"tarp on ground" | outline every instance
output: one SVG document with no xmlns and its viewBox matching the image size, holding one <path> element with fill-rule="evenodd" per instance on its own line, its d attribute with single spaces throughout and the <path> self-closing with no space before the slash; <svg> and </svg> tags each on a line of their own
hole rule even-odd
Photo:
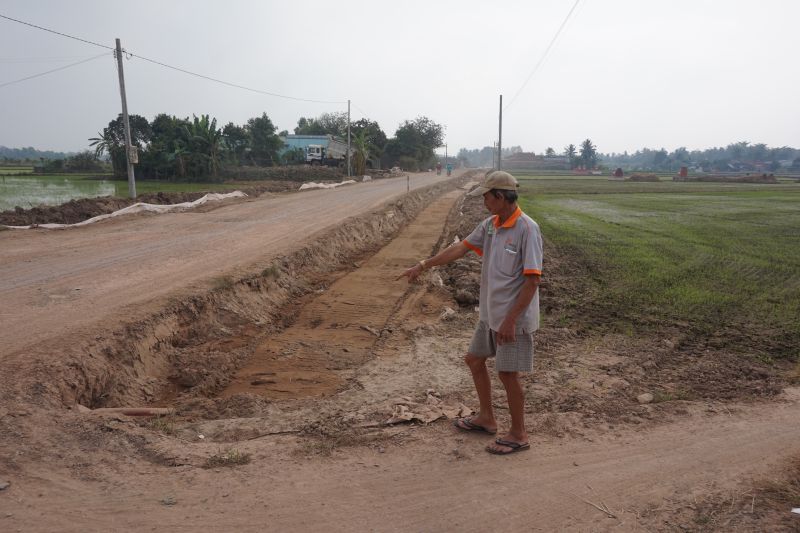
<svg viewBox="0 0 800 533">
<path fill-rule="evenodd" d="M 30 229 L 34 228 L 57 229 L 82 226 L 110 218 L 128 214 L 143 212 L 163 213 L 179 211 L 183 211 L 195 208 L 209 202 L 225 200 L 229 198 L 246 197 L 247 195 L 240 191 L 236 191 L 229 193 L 209 193 L 194 201 L 175 204 L 159 204 L 137 203 L 111 213 L 101 215 L 73 224 L 36 224 L 25 226 L 3 226 L 12 229 Z"/>
</svg>

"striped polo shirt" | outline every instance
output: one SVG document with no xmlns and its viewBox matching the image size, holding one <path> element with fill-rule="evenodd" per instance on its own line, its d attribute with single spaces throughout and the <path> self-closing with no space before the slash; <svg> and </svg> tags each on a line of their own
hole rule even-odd
<svg viewBox="0 0 800 533">
<path fill-rule="evenodd" d="M 541 233 L 538 224 L 518 208 L 501 226 L 496 215 L 483 220 L 463 242 L 466 246 L 482 257 L 480 291 L 480 320 L 487 323 L 492 330 L 497 331 L 518 297 L 526 275 L 541 275 L 542 269 L 543 249 Z M 537 290 L 533 299 L 528 307 L 518 318 L 516 324 L 517 331 L 532 332 L 539 328 L 539 291 Z"/>
</svg>

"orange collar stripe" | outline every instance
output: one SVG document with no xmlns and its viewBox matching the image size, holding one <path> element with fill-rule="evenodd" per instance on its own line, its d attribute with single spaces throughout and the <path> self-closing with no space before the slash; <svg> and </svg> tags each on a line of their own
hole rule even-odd
<svg viewBox="0 0 800 533">
<path fill-rule="evenodd" d="M 514 226 L 517 220 L 523 213 L 518 205 L 514 212 L 501 226 L 499 223 L 499 216 L 495 215 L 493 219 L 493 225 L 497 228 L 501 227 L 506 228 L 510 228 Z"/>
</svg>

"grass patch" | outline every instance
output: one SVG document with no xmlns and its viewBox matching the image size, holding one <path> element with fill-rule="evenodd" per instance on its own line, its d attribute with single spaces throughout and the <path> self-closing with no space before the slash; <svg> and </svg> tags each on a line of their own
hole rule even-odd
<svg viewBox="0 0 800 533">
<path fill-rule="evenodd" d="M 564 301 L 549 320 L 559 323 L 581 322 L 590 328 L 621 333 L 655 331 L 665 326 L 676 327 L 714 348 L 745 351 L 778 359 L 796 360 L 800 336 L 800 214 L 800 187 L 794 184 L 772 185 L 662 182 L 658 183 L 625 183 L 604 181 L 539 179 L 523 182 L 520 204 L 539 223 L 547 241 L 583 263 L 571 289 L 587 293 L 590 297 Z"/>
<path fill-rule="evenodd" d="M 158 416 L 153 418 L 148 422 L 148 426 L 151 430 L 168 435 L 174 435 L 176 432 L 174 415 L 168 415 L 164 416 Z"/>
<path fill-rule="evenodd" d="M 251 462 L 251 455 L 235 449 L 231 449 L 225 452 L 220 452 L 208 458 L 202 467 L 208 469 L 222 467 L 232 467 L 247 464 Z"/>
<path fill-rule="evenodd" d="M 658 403 L 674 401 L 686 401 L 691 400 L 691 396 L 688 392 L 684 391 L 673 391 L 657 390 L 653 392 L 653 403 Z"/>
<path fill-rule="evenodd" d="M 228 290 L 234 288 L 235 282 L 232 277 L 228 276 L 222 276 L 220 277 L 214 278 L 212 285 L 214 290 Z"/>
<path fill-rule="evenodd" d="M 279 278 L 280 274 L 280 270 L 277 266 L 273 264 L 262 271 L 261 276 L 265 278 L 275 279 Z"/>
</svg>

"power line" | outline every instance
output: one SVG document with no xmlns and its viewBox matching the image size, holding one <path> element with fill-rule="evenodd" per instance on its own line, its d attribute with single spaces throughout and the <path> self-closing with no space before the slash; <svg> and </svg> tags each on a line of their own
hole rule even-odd
<svg viewBox="0 0 800 533">
<path fill-rule="evenodd" d="M 346 101 L 320 100 L 295 97 L 252 88 L 229 82 L 197 73 L 161 62 L 139 55 L 124 51 L 127 55 L 141 59 L 158 65 L 167 68 L 224 85 L 265 95 L 298 101 L 327 104 L 346 104 Z M 34 28 L 51 33 L 110 50 L 115 50 L 114 48 L 91 41 L 46 28 L 10 17 L 0 14 L 0 18 L 6 19 L 15 22 Z"/>
<path fill-rule="evenodd" d="M 543 63 L 554 44 L 581 0 L 576 0 L 574 4 L 570 10 L 547 47 L 540 59 L 517 92 L 512 98 L 510 102 L 503 108 L 504 110 L 511 106 Z"/>
<path fill-rule="evenodd" d="M 109 46 L 104 45 L 91 41 L 84 39 L 59 32 L 33 24 L 16 19 L 0 14 L 0 18 L 3 18 L 15 22 L 51 33 L 72 39 L 96 46 L 104 48 L 110 50 L 114 50 L 114 48 Z"/>
<path fill-rule="evenodd" d="M 17 57 L 9 56 L 0 56 L 0 63 L 21 63 L 25 64 L 42 63 L 64 63 L 85 58 L 87 56 L 81 55 L 76 56 L 64 56 L 42 57 L 25 57 L 21 56 Z"/>
<path fill-rule="evenodd" d="M 193 72 L 177 67 L 173 66 L 129 52 L 125 52 L 129 55 L 161 66 L 204 79 L 229 86 L 261 94 L 288 99 L 307 102 L 327 104 L 346 104 L 346 101 L 334 101 L 310 99 L 290 96 L 251 88 Z"/>
<path fill-rule="evenodd" d="M 16 80 L 0 84 L 0 88 L 13 84 L 28 80 L 42 76 L 59 71 L 91 61 L 97 59 L 101 57 L 106 57 L 109 53 L 104 53 L 99 55 L 91 57 L 87 59 L 44 72 Z"/>
<path fill-rule="evenodd" d="M 360 108 L 354 103 L 351 102 L 352 106 L 356 108 L 363 116 L 363 118 L 368 119 L 369 115 Z"/>
</svg>

